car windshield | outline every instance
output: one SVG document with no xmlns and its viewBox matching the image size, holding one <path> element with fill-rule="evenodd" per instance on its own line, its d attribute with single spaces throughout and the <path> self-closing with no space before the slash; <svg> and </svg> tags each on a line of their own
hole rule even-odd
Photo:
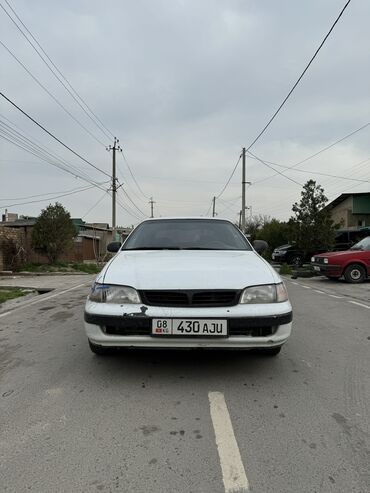
<svg viewBox="0 0 370 493">
<path fill-rule="evenodd" d="M 368 236 L 357 243 L 350 248 L 350 250 L 370 250 L 370 236 Z"/>
<path fill-rule="evenodd" d="M 122 250 L 143 250 L 172 249 L 176 250 L 180 249 L 197 250 L 252 250 L 252 247 L 236 226 L 227 221 L 220 220 L 186 219 L 165 219 L 161 220 L 146 221 L 137 227 L 127 240 L 123 246 Z"/>
</svg>

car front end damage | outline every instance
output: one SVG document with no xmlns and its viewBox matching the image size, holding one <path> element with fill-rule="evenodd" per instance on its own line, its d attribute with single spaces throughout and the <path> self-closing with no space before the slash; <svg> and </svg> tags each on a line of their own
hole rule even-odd
<svg viewBox="0 0 370 493">
<path fill-rule="evenodd" d="M 213 306 L 196 306 L 189 304 L 185 306 L 166 306 L 157 298 L 147 300 L 142 292 L 138 303 L 122 303 L 98 302 L 88 298 L 85 309 L 85 328 L 88 339 L 92 344 L 103 347 L 192 348 L 247 349 L 281 347 L 290 336 L 292 325 L 292 308 L 288 299 L 280 302 L 268 303 L 240 303 L 242 292 L 238 291 L 236 295 L 239 299 L 225 302 L 226 306 L 215 306 L 215 294 L 213 293 Z M 173 296 L 168 304 L 180 304 L 179 291 L 167 292 L 166 296 Z M 206 300 L 206 304 L 211 304 L 204 291 L 196 291 L 202 296 L 194 299 Z M 143 297 L 147 301 L 163 305 L 159 306 L 141 302 Z M 227 299 L 226 292 L 222 291 L 223 300 Z"/>
</svg>

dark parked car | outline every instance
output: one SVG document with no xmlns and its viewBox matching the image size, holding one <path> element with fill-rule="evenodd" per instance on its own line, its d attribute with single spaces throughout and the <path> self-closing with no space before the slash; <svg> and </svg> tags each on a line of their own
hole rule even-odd
<svg viewBox="0 0 370 493">
<path fill-rule="evenodd" d="M 313 255 L 305 255 L 304 252 L 293 245 L 287 244 L 275 248 L 272 254 L 272 260 L 281 263 L 285 263 L 298 266 L 302 265 L 304 261 L 307 261 Z"/>
<path fill-rule="evenodd" d="M 305 262 L 310 262 L 311 257 L 317 254 L 325 253 L 328 249 L 323 248 L 307 252 L 306 253 L 299 249 L 295 245 L 289 244 L 276 247 L 272 254 L 272 260 L 281 263 L 287 263 L 291 265 L 300 266 Z M 366 227 L 356 230 L 337 230 L 335 238 L 335 245 L 332 251 L 346 251 L 359 241 L 364 238 L 370 235 L 370 228 Z"/>
</svg>

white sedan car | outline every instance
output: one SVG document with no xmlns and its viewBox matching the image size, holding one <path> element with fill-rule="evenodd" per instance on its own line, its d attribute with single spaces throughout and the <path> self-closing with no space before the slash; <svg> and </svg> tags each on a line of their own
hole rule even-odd
<svg viewBox="0 0 370 493">
<path fill-rule="evenodd" d="M 117 253 L 97 276 L 87 300 L 85 310 L 85 328 L 91 350 L 97 354 L 104 354 L 113 348 L 124 347 L 181 348 L 257 349 L 269 355 L 276 355 L 290 336 L 292 324 L 292 309 L 285 286 L 277 273 L 257 252 L 233 223 L 222 219 L 194 218 L 160 218 L 143 221 L 131 234 L 122 246 L 118 243 L 109 244 L 108 249 Z M 262 245 L 255 244 L 256 249 Z"/>
</svg>

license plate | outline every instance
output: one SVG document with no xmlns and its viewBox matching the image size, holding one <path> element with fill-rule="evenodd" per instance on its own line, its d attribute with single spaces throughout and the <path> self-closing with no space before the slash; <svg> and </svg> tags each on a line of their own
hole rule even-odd
<svg viewBox="0 0 370 493">
<path fill-rule="evenodd" d="M 315 271 L 320 271 L 320 267 L 318 266 L 313 266 Z"/>
<path fill-rule="evenodd" d="M 201 336 L 221 336 L 225 337 L 228 335 L 227 326 L 227 320 L 211 319 L 153 319 L 152 324 L 152 335 Z"/>
</svg>

